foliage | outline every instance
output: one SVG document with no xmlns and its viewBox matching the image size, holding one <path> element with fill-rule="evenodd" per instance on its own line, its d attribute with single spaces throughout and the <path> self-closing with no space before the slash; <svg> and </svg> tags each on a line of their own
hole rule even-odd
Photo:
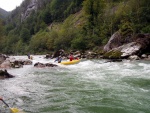
<svg viewBox="0 0 150 113">
<path fill-rule="evenodd" d="M 84 32 L 86 36 L 87 34 L 86 38 L 88 41 L 87 48 L 92 48 L 94 47 L 102 44 L 103 33 L 104 32 L 102 31 L 106 29 L 103 27 L 105 26 L 103 17 L 104 15 L 104 9 L 105 5 L 103 0 L 86 0 L 85 2 L 84 0 L 83 6 L 84 12 L 85 10 L 85 15 L 87 18 L 87 22 L 84 27 Z M 101 29 L 103 28 L 104 28 L 104 29 Z"/>
<path fill-rule="evenodd" d="M 36 35 L 32 37 L 31 42 L 30 40 L 29 50 L 33 50 L 29 52 L 38 53 L 42 53 L 44 51 L 48 50 L 47 42 L 48 44 L 50 42 L 49 39 L 50 41 L 49 37 L 50 39 L 48 32 L 42 32 L 42 31 L 36 34 Z"/>
<path fill-rule="evenodd" d="M 4 24 L 3 26 L 3 22 L 0 18 L 0 36 L 4 35 L 3 34 Z"/>
<path fill-rule="evenodd" d="M 30 38 L 30 33 L 28 29 L 27 28 L 23 28 L 20 33 L 20 38 L 21 38 L 23 42 L 29 42 Z"/>
<path fill-rule="evenodd" d="M 104 54 L 104 58 L 113 59 L 117 59 L 121 58 L 122 52 L 121 52 L 117 50 L 114 50 L 110 51 Z"/>
<path fill-rule="evenodd" d="M 4 42 L 5 44 L 4 40 L 5 40 L 3 33 L 4 27 L 3 22 L 0 18 L 0 51 L 1 49 L 0 53 L 1 53 L 4 46 Z"/>
<path fill-rule="evenodd" d="M 82 50 L 86 50 L 86 44 L 87 46 L 86 42 L 87 43 L 85 39 L 84 40 L 84 36 L 83 38 L 81 34 L 81 37 L 79 34 L 79 36 L 73 39 L 72 42 L 71 46 L 73 49 Z"/>
<path fill-rule="evenodd" d="M 150 0 L 83 0 L 37 0 L 38 6 L 37 4 L 37 9 L 32 11 L 28 17 L 22 20 L 20 15 L 26 11 L 29 4 L 32 0 L 24 0 L 20 7 L 16 7 L 16 9 L 12 11 L 9 17 L 4 21 L 0 20 L 0 51 L 9 54 L 25 54 L 28 52 L 36 54 L 40 54 L 61 49 L 69 50 L 70 49 L 86 50 L 89 49 L 91 50 L 99 47 L 105 45 L 113 33 L 119 30 L 125 39 L 129 34 L 139 33 L 150 33 L 150 14 L 149 16 L 150 10 Z"/>
</svg>

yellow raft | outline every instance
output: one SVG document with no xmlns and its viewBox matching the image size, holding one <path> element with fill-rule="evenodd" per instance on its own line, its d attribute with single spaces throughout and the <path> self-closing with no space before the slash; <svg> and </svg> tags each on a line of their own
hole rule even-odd
<svg viewBox="0 0 150 113">
<path fill-rule="evenodd" d="M 79 63 L 81 61 L 79 60 L 74 60 L 70 61 L 62 61 L 61 64 L 65 65 L 69 65 Z"/>
</svg>

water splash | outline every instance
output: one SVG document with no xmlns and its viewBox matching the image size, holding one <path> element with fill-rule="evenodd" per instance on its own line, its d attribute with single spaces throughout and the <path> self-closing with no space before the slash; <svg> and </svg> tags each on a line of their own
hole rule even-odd
<svg viewBox="0 0 150 113">
<path fill-rule="evenodd" d="M 150 62 L 141 61 L 127 62 L 128 61 L 120 62 L 105 62 L 105 60 L 84 60 L 79 63 L 74 65 L 67 65 L 69 66 L 59 65 L 58 67 L 50 68 L 36 68 L 32 66 L 34 65 L 24 67 L 19 69 L 15 69 L 7 70 L 11 73 L 17 76 L 14 78 L 0 81 L 0 95 L 7 99 L 8 103 L 12 106 L 23 109 L 27 113 L 47 113 L 54 112 L 85 113 L 108 113 L 112 112 L 119 113 L 125 113 L 150 112 L 149 108 L 150 104 L 150 95 L 149 97 L 150 89 L 150 71 L 149 67 Z M 43 56 L 33 56 L 33 63 L 39 62 L 44 63 L 53 63 L 55 59 L 44 59 Z"/>
</svg>

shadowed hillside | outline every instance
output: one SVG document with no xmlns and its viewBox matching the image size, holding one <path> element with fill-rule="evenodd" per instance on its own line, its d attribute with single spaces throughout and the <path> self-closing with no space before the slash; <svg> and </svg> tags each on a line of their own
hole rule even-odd
<svg viewBox="0 0 150 113">
<path fill-rule="evenodd" d="M 10 13 L 6 11 L 1 8 L 0 9 L 0 18 L 3 19 L 7 17 Z"/>
</svg>

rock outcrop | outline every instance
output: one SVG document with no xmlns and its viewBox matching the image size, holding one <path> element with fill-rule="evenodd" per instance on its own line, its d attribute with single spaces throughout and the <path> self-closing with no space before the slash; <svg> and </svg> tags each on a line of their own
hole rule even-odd
<svg viewBox="0 0 150 113">
<path fill-rule="evenodd" d="M 122 45 L 121 42 L 121 33 L 117 32 L 115 32 L 111 37 L 108 42 L 104 47 L 104 51 L 109 51 L 113 49 L 114 48 L 116 48 Z"/>
<path fill-rule="evenodd" d="M 21 22 L 22 22 L 32 14 L 32 12 L 37 12 L 38 10 L 39 9 L 45 7 L 46 7 L 47 3 L 51 1 L 52 0 L 24 0 L 21 6 L 23 6 L 20 8 L 24 8 L 19 10 L 22 10 L 20 17 L 21 15 Z"/>
<path fill-rule="evenodd" d="M 139 57 L 140 57 L 143 55 L 141 54 L 150 53 L 150 34 L 138 34 L 133 36 L 133 35 L 127 37 L 122 39 L 123 35 L 122 37 L 121 32 L 119 35 L 119 32 L 115 32 L 117 33 L 114 33 L 108 42 L 104 47 L 104 51 L 107 53 L 104 54 L 104 58 L 112 59 L 125 58 L 129 58 L 130 56 L 137 55 Z M 137 59 L 139 59 L 138 57 Z"/>
<path fill-rule="evenodd" d="M 21 18 L 21 22 L 22 22 L 28 17 L 29 17 L 32 12 L 33 11 L 37 11 L 38 7 L 38 1 L 36 0 L 30 0 L 30 1 L 25 11 L 23 13 L 22 11 Z"/>
</svg>

